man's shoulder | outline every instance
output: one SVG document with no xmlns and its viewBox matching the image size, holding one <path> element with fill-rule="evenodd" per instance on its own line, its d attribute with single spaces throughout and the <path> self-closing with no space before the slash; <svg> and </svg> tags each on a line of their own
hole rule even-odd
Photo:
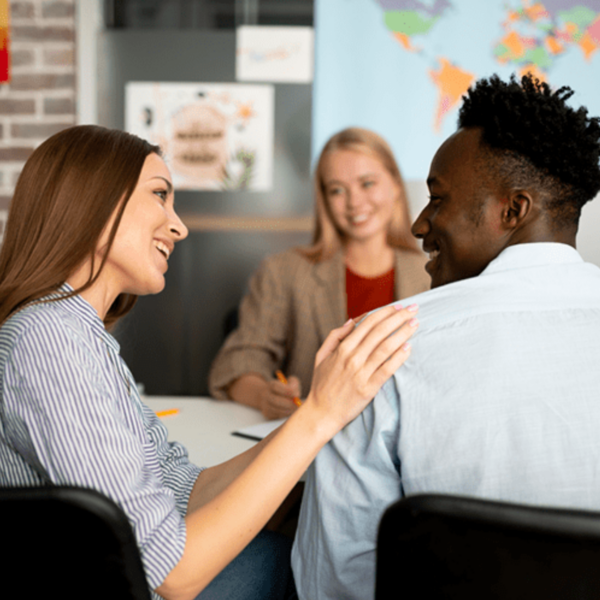
<svg viewBox="0 0 600 600">
<path fill-rule="evenodd" d="M 556 265 L 538 265 L 525 268 L 484 273 L 478 276 L 448 284 L 421 293 L 403 300 L 403 304 L 415 303 L 419 305 L 419 319 L 428 328 L 444 325 L 461 319 L 492 313 L 517 311 L 522 312 L 534 312 L 544 309 L 581 308 L 600 309 L 600 268 L 590 263 L 581 262 L 572 264 Z"/>
</svg>

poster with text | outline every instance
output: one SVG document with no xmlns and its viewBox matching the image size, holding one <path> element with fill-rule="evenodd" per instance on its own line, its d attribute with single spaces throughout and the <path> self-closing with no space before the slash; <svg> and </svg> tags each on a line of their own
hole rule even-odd
<svg viewBox="0 0 600 600">
<path fill-rule="evenodd" d="M 193 83 L 129 82 L 126 86 L 126 130 L 161 146 L 167 164 L 171 171 L 175 188 L 183 190 L 234 190 L 267 191 L 272 187 L 274 119 L 274 90 L 272 85 Z"/>
</svg>

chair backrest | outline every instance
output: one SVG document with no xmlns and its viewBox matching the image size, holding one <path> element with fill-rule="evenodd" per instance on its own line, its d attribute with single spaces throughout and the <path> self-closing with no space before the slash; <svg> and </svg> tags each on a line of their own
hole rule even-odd
<svg viewBox="0 0 600 600">
<path fill-rule="evenodd" d="M 600 599 L 600 513 L 512 504 L 470 498 L 430 494 L 404 498 L 389 507 L 380 521 L 377 549 L 376 600 L 406 597 L 406 590 L 415 589 L 419 598 L 457 600 L 568 600 Z"/>
<path fill-rule="evenodd" d="M 62 600 L 117 599 L 150 600 L 150 595 L 137 544 L 127 517 L 114 502 L 94 490 L 71 487 L 44 487 L 40 488 L 0 488 L 0 563 L 3 575 L 4 590 L 15 590 L 9 594 L 12 598 L 26 599 L 51 597 L 53 593 Z"/>
</svg>

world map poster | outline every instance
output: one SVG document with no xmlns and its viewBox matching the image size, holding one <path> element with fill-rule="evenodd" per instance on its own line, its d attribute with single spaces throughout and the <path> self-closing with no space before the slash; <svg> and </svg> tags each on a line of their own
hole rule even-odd
<svg viewBox="0 0 600 600">
<path fill-rule="evenodd" d="M 422 180 L 426 178 L 432 157 L 443 140 L 454 132 L 462 96 L 476 80 L 496 73 L 506 81 L 513 72 L 517 77 L 529 71 L 555 89 L 567 84 L 576 92 L 569 102 L 575 107 L 585 105 L 592 116 L 600 116 L 600 0 L 592 0 L 429 0 L 316 0 L 315 72 L 313 114 L 313 157 L 317 156 L 323 145 L 332 134 L 348 126 L 367 127 L 380 133 L 392 146 L 405 178 Z"/>
</svg>

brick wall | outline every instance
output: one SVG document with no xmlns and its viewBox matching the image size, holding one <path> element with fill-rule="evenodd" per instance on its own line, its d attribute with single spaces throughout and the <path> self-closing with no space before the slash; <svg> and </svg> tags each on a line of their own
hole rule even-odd
<svg viewBox="0 0 600 600">
<path fill-rule="evenodd" d="M 64 128 L 76 124 L 75 4 L 75 0 L 23 0 L 10 2 L 12 80 L 8 83 L 0 83 L 0 241 L 4 230 L 3 221 L 18 177 L 24 163 L 34 148 L 51 135 Z"/>
</svg>

